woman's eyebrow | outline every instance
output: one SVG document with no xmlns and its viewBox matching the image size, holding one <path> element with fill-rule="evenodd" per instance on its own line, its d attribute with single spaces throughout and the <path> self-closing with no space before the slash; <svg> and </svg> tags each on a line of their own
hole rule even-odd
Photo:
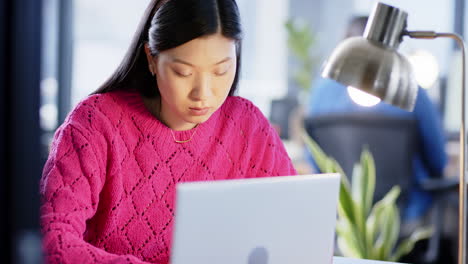
<svg viewBox="0 0 468 264">
<path fill-rule="evenodd" d="M 178 58 L 172 58 L 172 62 L 177 63 L 179 63 L 187 65 L 193 67 L 194 67 L 196 66 L 190 63 L 185 61 Z M 218 62 L 214 64 L 214 66 L 217 65 L 221 64 L 228 61 L 232 59 L 231 57 L 227 57 Z"/>
<path fill-rule="evenodd" d="M 231 57 L 227 57 L 222 60 L 214 64 L 214 65 L 218 65 L 228 61 L 232 59 Z"/>
</svg>

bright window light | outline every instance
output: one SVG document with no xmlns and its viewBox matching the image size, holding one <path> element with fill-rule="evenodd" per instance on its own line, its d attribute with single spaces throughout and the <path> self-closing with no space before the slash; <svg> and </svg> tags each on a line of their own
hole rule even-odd
<svg viewBox="0 0 468 264">
<path fill-rule="evenodd" d="M 423 88 L 428 89 L 432 87 L 437 80 L 439 75 L 439 67 L 436 59 L 434 55 L 433 55 L 427 51 L 423 50 L 416 50 L 415 52 L 411 53 L 408 57 L 413 69 L 417 83 Z"/>
</svg>

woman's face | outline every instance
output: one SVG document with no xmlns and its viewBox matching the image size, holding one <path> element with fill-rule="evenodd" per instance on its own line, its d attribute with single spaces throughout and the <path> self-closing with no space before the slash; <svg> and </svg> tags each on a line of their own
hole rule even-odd
<svg viewBox="0 0 468 264">
<path fill-rule="evenodd" d="M 206 121 L 223 103 L 227 97 L 233 83 L 236 70 L 236 48 L 235 41 L 227 38 L 218 33 L 198 38 L 172 49 L 164 51 L 153 57 L 149 54 L 149 47 L 145 48 L 149 62 L 150 70 L 155 74 L 161 97 L 161 110 L 160 117 L 164 123 L 174 130 L 185 130 L 193 128 L 197 124 Z"/>
</svg>

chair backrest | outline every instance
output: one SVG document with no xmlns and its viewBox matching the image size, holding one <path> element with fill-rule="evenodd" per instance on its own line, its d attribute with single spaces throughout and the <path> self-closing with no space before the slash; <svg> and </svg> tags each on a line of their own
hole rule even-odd
<svg viewBox="0 0 468 264">
<path fill-rule="evenodd" d="M 326 154 L 337 160 L 349 178 L 351 177 L 354 164 L 359 162 L 362 150 L 366 146 L 374 157 L 376 169 L 376 184 L 374 200 L 379 200 L 395 185 L 399 185 L 402 190 L 398 204 L 406 203 L 408 193 L 412 180 L 413 171 L 412 167 L 413 155 L 417 148 L 416 120 L 373 113 L 356 113 L 329 114 L 307 118 L 305 122 L 306 131 L 316 141 Z"/>
</svg>

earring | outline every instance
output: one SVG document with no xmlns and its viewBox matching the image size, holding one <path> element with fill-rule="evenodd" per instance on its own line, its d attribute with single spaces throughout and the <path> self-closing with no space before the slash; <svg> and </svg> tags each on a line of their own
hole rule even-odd
<svg viewBox="0 0 468 264">
<path fill-rule="evenodd" d="M 149 65 L 149 69 L 152 76 L 154 76 L 154 72 L 153 67 L 152 65 Z"/>
</svg>

